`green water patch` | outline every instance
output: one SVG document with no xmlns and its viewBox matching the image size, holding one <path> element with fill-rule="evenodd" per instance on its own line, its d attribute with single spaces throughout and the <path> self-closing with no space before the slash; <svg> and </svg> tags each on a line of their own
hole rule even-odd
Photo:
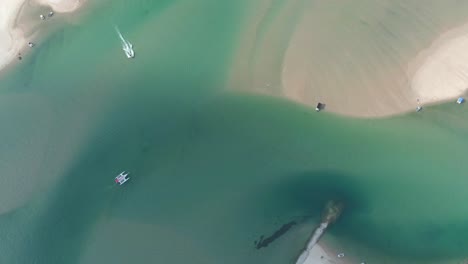
<svg viewBox="0 0 468 264">
<path fill-rule="evenodd" d="M 0 157 L 11 175 L 24 177 L 4 177 L 7 210 L 0 216 L 0 233 L 6 242 L 0 249 L 0 260 L 6 263 L 172 263 L 292 263 L 318 223 L 325 203 L 332 199 L 345 203 L 344 213 L 326 234 L 393 257 L 397 261 L 403 259 L 438 259 L 462 257 L 467 246 L 463 239 L 466 228 L 466 163 L 468 126 L 464 121 L 468 115 L 465 105 L 447 104 L 425 108 L 422 112 L 381 120 L 347 119 L 273 98 L 222 92 L 240 18 L 249 2 L 140 1 L 133 1 L 138 10 L 126 11 L 132 4 L 126 0 L 99 5 L 99 15 L 89 12 L 86 19 L 50 33 L 50 38 L 37 45 L 37 49 L 1 81 L 2 123 L 9 126 L 0 133 L 5 139 Z M 135 46 L 137 57 L 133 60 L 125 59 L 112 24 L 117 23 Z M 260 250 L 255 249 L 255 242 L 262 234 L 266 237 L 292 221 L 297 223 Z M 124 186 L 115 186 L 112 179 L 122 170 L 130 171 L 132 179 Z"/>
<path fill-rule="evenodd" d="M 346 120 L 325 114 L 316 114 L 286 105 L 276 104 L 266 99 L 244 99 L 238 113 L 242 120 L 227 109 L 236 109 L 234 100 L 216 104 L 217 115 L 223 115 L 225 119 L 217 118 L 216 125 L 231 127 L 223 132 L 236 129 L 246 146 L 246 153 L 256 153 L 258 166 L 270 166 L 276 172 L 266 178 L 264 188 L 271 188 L 279 178 L 283 179 L 282 184 L 286 186 L 296 179 L 291 172 L 307 166 L 311 171 L 328 168 L 340 171 L 342 176 L 331 174 L 303 174 L 310 184 L 298 183 L 291 191 L 291 196 L 278 193 L 277 203 L 265 203 L 276 209 L 285 208 L 307 215 L 308 209 L 318 215 L 325 200 L 340 197 L 351 205 L 344 213 L 342 217 L 330 231 L 333 235 L 347 237 L 375 248 L 397 258 L 430 258 L 442 259 L 446 256 L 462 257 L 467 246 L 460 242 L 459 233 L 466 228 L 462 224 L 466 214 L 465 197 L 463 190 L 465 165 L 462 160 L 466 149 L 466 126 L 459 122 L 467 113 L 464 108 L 451 104 L 430 108 L 425 115 L 417 114 L 385 120 Z M 265 164 L 259 151 L 268 145 L 270 163 Z M 302 197 L 302 198 L 289 202 L 290 197 Z M 251 177 L 251 184 L 255 184 L 257 177 Z M 274 210 L 265 205 L 264 211 Z M 247 132 L 242 127 L 250 127 Z"/>
<path fill-rule="evenodd" d="M 464 181 L 457 176 L 463 168 L 448 170 L 456 161 L 447 157 L 432 167 L 425 163 L 429 160 L 439 160 L 438 154 L 450 151 L 459 152 L 466 148 L 454 148 L 459 139 L 456 127 L 447 130 L 444 125 L 430 126 L 431 119 L 420 115 L 413 115 L 386 120 L 349 120 L 314 111 L 276 99 L 230 94 L 215 94 L 210 97 L 197 97 L 197 103 L 179 104 L 176 112 L 166 103 L 154 108 L 153 100 L 158 93 L 143 88 L 126 95 L 127 100 L 117 100 L 85 143 L 86 148 L 44 197 L 29 205 L 33 217 L 28 224 L 28 242 L 21 247 L 31 253 L 25 263 L 34 258 L 39 263 L 72 263 L 83 257 L 86 263 L 134 258 L 138 263 L 146 260 L 179 262 L 194 257 L 194 263 L 213 263 L 221 261 L 228 263 L 290 263 L 297 256 L 320 218 L 325 203 L 332 199 L 341 201 L 346 205 L 342 216 L 327 232 L 332 236 L 355 242 L 398 259 L 442 259 L 462 256 L 465 246 L 458 232 L 465 231 L 463 204 L 465 193 L 454 190 Z M 298 223 L 263 249 L 256 251 L 254 242 L 259 236 L 273 233 L 291 220 Z M 113 177 L 121 170 L 129 170 L 132 174 L 130 182 L 122 188 L 113 185 Z M 424 155 L 407 148 L 410 141 L 416 147 L 430 139 L 438 140 L 436 152 L 429 152 L 432 146 L 428 144 Z M 462 117 L 465 110 L 443 105 L 430 110 L 441 114 Z M 424 126 L 426 134 L 418 141 L 418 132 Z M 182 256 L 176 245 L 183 245 L 187 249 Z M 420 189 L 422 174 L 426 183 Z M 400 131 L 398 135 L 388 136 L 393 131 Z M 54 252 L 67 252 L 59 257 Z M 429 170 L 421 170 L 423 163 Z M 381 170 L 391 159 L 391 164 Z M 439 178 L 443 171 L 446 178 Z M 379 141 L 384 135 L 387 141 Z"/>
</svg>

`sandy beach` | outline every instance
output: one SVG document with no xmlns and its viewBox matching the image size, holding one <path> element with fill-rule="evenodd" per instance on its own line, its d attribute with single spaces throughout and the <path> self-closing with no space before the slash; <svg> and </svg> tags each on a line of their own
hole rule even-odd
<svg viewBox="0 0 468 264">
<path fill-rule="evenodd" d="M 40 4 L 50 6 L 54 11 L 62 13 L 72 12 L 78 9 L 85 1 L 86 0 L 35 0 Z"/>
<path fill-rule="evenodd" d="M 5 0 L 0 2 L 0 65 L 0 69 L 4 67 L 14 59 L 17 55 L 21 48 L 25 45 L 26 41 L 23 36 L 22 32 L 13 28 L 15 19 L 25 1 L 26 0 Z"/>
<path fill-rule="evenodd" d="M 304 264 L 347 264 L 352 262 L 346 260 L 346 255 L 342 258 L 338 258 L 338 257 L 331 253 L 329 249 L 319 243 L 314 246 L 309 253 L 309 255 Z"/>
<path fill-rule="evenodd" d="M 28 0 L 4 0 L 0 2 L 0 70 L 13 61 L 16 61 L 19 53 L 26 45 L 28 42 L 24 34 L 20 29 L 15 27 L 15 22 L 17 17 L 21 10 L 21 9 Z M 37 0 L 38 4 L 51 6 L 56 12 L 72 12 L 79 8 L 83 4 L 83 0 Z"/>
<path fill-rule="evenodd" d="M 312 1 L 289 1 L 280 6 L 271 1 L 265 0 L 258 3 L 252 8 L 241 33 L 239 47 L 232 64 L 232 70 L 228 86 L 233 89 L 285 98 L 314 108 L 318 102 L 324 103 L 327 111 L 347 116 L 372 118 L 389 116 L 414 111 L 418 105 L 425 106 L 454 99 L 464 93 L 468 86 L 468 57 L 463 51 L 468 45 L 468 32 L 466 25 L 460 31 L 459 24 L 445 25 L 428 17 L 416 8 L 408 7 L 410 23 L 396 21 L 387 10 L 397 8 L 384 1 L 375 2 L 376 7 L 361 10 L 355 7 L 352 2 L 328 1 L 318 4 Z M 340 14 L 339 6 L 345 6 L 353 16 Z M 330 28 L 338 29 L 330 32 Z M 414 31 L 407 29 L 413 27 Z"/>
<path fill-rule="evenodd" d="M 411 77 L 411 88 L 423 104 L 444 101 L 455 98 L 465 93 L 468 88 L 468 56 L 466 52 L 468 45 L 468 23 L 466 25 L 456 28 L 445 33 L 435 40 L 429 48 L 420 52 L 416 58 L 410 63 L 409 70 L 409 74 Z"/>
</svg>

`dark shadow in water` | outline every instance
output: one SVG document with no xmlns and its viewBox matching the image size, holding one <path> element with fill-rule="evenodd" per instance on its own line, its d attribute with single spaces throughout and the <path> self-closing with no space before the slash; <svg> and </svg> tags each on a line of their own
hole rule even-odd
<svg viewBox="0 0 468 264">
<path fill-rule="evenodd" d="M 293 226 L 297 224 L 295 221 L 292 221 L 288 223 L 283 225 L 276 231 L 273 234 L 266 238 L 265 239 L 263 234 L 259 239 L 259 240 L 254 242 L 255 246 L 256 249 L 260 249 L 264 247 L 266 247 L 271 243 L 283 235 L 290 230 Z"/>
<path fill-rule="evenodd" d="M 334 228 L 334 225 L 344 221 L 351 216 L 353 212 L 364 212 L 368 209 L 367 202 L 368 200 L 359 183 L 354 176 L 332 171 L 305 171 L 280 177 L 285 180 L 276 183 L 274 187 L 266 191 L 266 201 L 263 206 L 272 206 L 272 209 L 267 208 L 266 211 L 273 211 L 280 215 L 286 216 L 297 215 L 294 220 L 284 225 L 270 236 L 265 239 L 263 235 L 255 244 L 255 248 L 259 249 L 268 245 L 291 230 L 294 225 L 300 225 L 305 223 L 312 219 L 316 220 L 321 218 L 324 209 L 328 201 L 332 200 L 339 201 L 344 203 L 344 210 L 340 217 L 335 224 L 329 227 L 329 230 Z M 310 237 L 303 237 L 303 246 Z M 304 248 L 297 248 L 298 254 Z M 256 205 L 261 208 L 262 205 Z M 312 234 L 312 228 L 309 233 Z"/>
<path fill-rule="evenodd" d="M 426 260 L 432 262 L 449 258 L 461 258 L 465 256 L 468 245 L 468 240 L 462 238 L 460 234 L 468 233 L 468 225 L 464 222 L 436 223 L 427 223 L 422 219 L 421 223 L 415 223 L 413 227 L 404 232 L 399 225 L 390 223 L 376 223 L 370 217 L 371 209 L 367 204 L 373 197 L 369 197 L 358 177 L 337 172 L 327 171 L 311 171 L 293 174 L 285 178 L 290 179 L 280 184 L 271 193 L 271 199 L 277 200 L 281 199 L 290 206 L 282 210 L 290 210 L 296 212 L 300 212 L 308 218 L 317 218 L 321 216 L 325 203 L 330 200 L 340 201 L 344 203 L 344 209 L 337 222 L 330 226 L 326 232 L 335 236 L 340 240 L 374 250 L 378 254 L 390 256 L 397 260 L 401 259 L 412 260 L 418 262 Z"/>
<path fill-rule="evenodd" d="M 283 177 L 289 180 L 279 184 L 272 192 L 272 197 L 281 197 L 271 199 L 282 199 L 290 206 L 284 209 L 299 212 L 307 218 L 315 218 L 320 217 L 326 203 L 331 200 L 340 201 L 344 203 L 345 207 L 342 216 L 337 220 L 345 219 L 353 212 L 362 212 L 368 209 L 367 198 L 360 185 L 352 175 L 347 175 L 339 172 L 325 171 L 312 171 L 293 174 Z"/>
</svg>

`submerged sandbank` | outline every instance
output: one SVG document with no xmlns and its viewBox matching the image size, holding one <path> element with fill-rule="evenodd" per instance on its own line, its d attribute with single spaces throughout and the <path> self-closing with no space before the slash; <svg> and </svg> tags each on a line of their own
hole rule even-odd
<svg viewBox="0 0 468 264">
<path fill-rule="evenodd" d="M 238 48 L 234 55 L 231 74 L 227 85 L 232 89 L 280 97 L 313 107 L 319 102 L 325 103 L 327 111 L 347 116 L 362 117 L 381 117 L 414 111 L 419 104 L 429 104 L 446 101 L 461 95 L 468 86 L 468 57 L 461 52 L 468 43 L 468 35 L 448 38 L 443 33 L 461 23 L 466 23 L 466 19 L 460 15 L 457 20 L 446 15 L 453 11 L 454 5 L 437 14 L 442 7 L 436 2 L 423 6 L 416 3 L 387 3 L 383 1 L 359 1 L 366 4 L 366 8 L 351 1 L 340 2 L 336 1 L 290 1 L 280 4 L 270 0 L 264 0 L 253 4 L 240 31 Z M 437 40 L 439 44 L 426 50 L 442 34 L 442 40 Z M 446 22 L 435 15 L 443 16 Z M 346 14 L 341 12 L 347 10 Z"/>
<path fill-rule="evenodd" d="M 21 9 L 28 0 L 2 0 L 0 3 L 0 70 L 13 61 L 17 59 L 19 53 L 26 45 L 27 41 L 25 36 L 21 29 L 17 28 L 15 23 Z M 56 12 L 71 12 L 76 10 L 83 4 L 83 0 L 37 0 L 38 4 L 51 6 Z"/>
</svg>

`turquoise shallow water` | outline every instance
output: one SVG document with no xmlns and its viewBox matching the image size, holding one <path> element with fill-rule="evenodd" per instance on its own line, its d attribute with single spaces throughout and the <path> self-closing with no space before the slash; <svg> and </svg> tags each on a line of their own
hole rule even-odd
<svg viewBox="0 0 468 264">
<path fill-rule="evenodd" d="M 223 89 L 239 23 L 249 1 L 197 1 L 121 1 L 92 7 L 73 23 L 56 30 L 14 69 L 3 76 L 0 85 L 0 138 L 0 163 L 2 167 L 0 201 L 0 263 L 293 263 L 317 222 L 324 203 L 331 198 L 344 201 L 346 208 L 341 218 L 327 233 L 328 240 L 362 258 L 379 260 L 383 263 L 440 263 L 466 257 L 468 242 L 463 235 L 467 230 L 466 184 L 467 124 L 468 108 L 452 104 L 426 108 L 424 112 L 383 120 L 354 120 L 321 113 L 281 100 L 228 92 Z M 133 61 L 127 60 L 121 51 L 113 27 L 116 23 L 134 44 L 137 56 Z M 253 247 L 261 235 L 268 236 L 290 221 L 298 222 L 287 233 L 259 251 Z M 123 188 L 113 185 L 113 177 L 123 169 L 132 172 L 132 180 Z"/>
</svg>

